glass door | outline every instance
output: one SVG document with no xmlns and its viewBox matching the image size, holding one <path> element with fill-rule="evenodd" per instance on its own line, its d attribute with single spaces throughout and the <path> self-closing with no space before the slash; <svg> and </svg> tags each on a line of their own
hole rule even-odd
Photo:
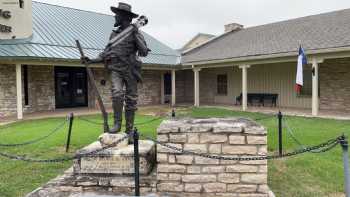
<svg viewBox="0 0 350 197">
<path fill-rule="evenodd" d="M 55 67 L 55 86 L 56 108 L 60 108 L 77 107 L 87 106 L 88 101 L 87 96 L 87 81 L 86 72 L 85 68 L 60 67 Z"/>
</svg>

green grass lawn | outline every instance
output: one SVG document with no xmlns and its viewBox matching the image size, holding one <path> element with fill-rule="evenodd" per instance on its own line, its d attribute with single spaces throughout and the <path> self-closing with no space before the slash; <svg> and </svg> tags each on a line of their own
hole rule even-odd
<svg viewBox="0 0 350 197">
<path fill-rule="evenodd" d="M 19 161 L 14 161 L 0 158 L 0 197 L 21 197 L 55 177 L 63 172 L 73 164 L 71 162 L 48 164 L 30 163 Z M 88 123 L 75 118 L 72 131 L 70 154 L 65 154 L 65 147 L 68 125 L 66 125 L 63 129 L 46 140 L 32 145 L 13 148 L 8 148 L 0 147 L 0 152 L 4 152 L 24 156 L 39 158 L 53 158 L 63 156 L 73 155 L 76 150 L 85 146 L 97 140 L 98 136 L 102 133 L 102 126 Z M 25 121 L 11 125 L 11 128 L 0 130 L 0 143 L 18 143 L 43 136 L 45 135 L 64 120 L 64 118 L 54 118 L 52 119 L 45 119 L 41 120 Z M 153 137 L 157 136 L 155 130 L 162 120 L 151 121 L 156 117 L 148 116 L 144 116 L 138 115 L 135 123 L 142 123 L 152 121 L 146 125 L 140 125 L 139 129 L 144 133 Z M 84 116 L 84 118 L 98 122 L 102 122 L 100 116 Z"/>
<path fill-rule="evenodd" d="M 336 149 L 326 153 L 318 154 L 306 154 L 291 158 L 279 160 L 269 161 L 269 178 L 268 183 L 278 197 L 311 197 L 328 196 L 337 197 L 342 196 L 343 186 L 343 182 L 341 150 L 338 146 Z M 12 161 L 0 157 L 0 197 L 20 197 L 31 191 L 55 177 L 71 166 L 71 162 L 48 164 L 29 163 L 18 161 Z M 4 152 L 24 156 L 40 158 L 55 158 L 53 157 L 72 155 L 78 149 L 96 140 L 98 136 L 102 133 L 102 127 L 79 120 L 75 118 L 72 136 L 71 146 L 71 150 L 69 154 L 65 154 L 65 144 L 67 132 L 67 124 L 63 129 L 46 140 L 35 144 L 22 147 L 12 148 L 8 148 L 0 147 L 0 152 Z M 287 117 L 288 123 L 295 135 L 303 144 L 314 145 L 344 133 L 350 135 L 350 121 L 342 121 L 312 118 L 291 117 Z M 0 143 L 17 143 L 44 136 L 53 128 L 65 119 L 63 118 L 55 118 L 31 121 L 25 121 L 11 125 L 11 128 L 5 129 L 0 129 Z M 182 110 L 181 116 L 202 117 L 231 117 L 229 116 L 248 117 L 254 119 L 259 119 L 269 116 L 263 114 L 255 113 L 236 112 L 224 109 L 208 108 L 190 108 L 192 109 Z M 268 128 L 268 147 L 270 154 L 274 154 L 277 149 L 277 118 L 272 118 L 259 120 L 260 123 Z M 157 127 L 161 121 L 160 119 L 146 124 L 138 125 L 139 130 L 143 133 L 155 137 Z M 291 151 L 299 147 L 286 133 L 283 137 L 285 151 Z M 136 123 L 142 123 L 155 119 L 151 116 L 138 115 L 136 119 Z M 85 116 L 87 119 L 101 122 L 100 116 L 96 115 L 94 116 Z"/>
</svg>

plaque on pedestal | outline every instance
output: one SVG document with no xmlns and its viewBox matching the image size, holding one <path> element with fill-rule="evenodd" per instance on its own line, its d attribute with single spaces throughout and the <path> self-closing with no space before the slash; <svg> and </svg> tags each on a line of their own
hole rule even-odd
<svg viewBox="0 0 350 197">
<path fill-rule="evenodd" d="M 95 154 L 80 158 L 75 160 L 73 165 L 75 174 L 101 174 L 124 175 L 130 175 L 134 174 L 134 145 L 128 145 L 124 146 L 120 145 L 119 146 L 111 148 L 101 151 Z M 151 171 L 155 163 L 155 146 L 154 142 L 145 140 L 140 140 L 139 143 L 140 169 L 140 175 L 148 175 Z M 104 145 L 103 146 L 99 140 L 78 151 L 77 154 L 82 154 L 90 152 L 101 149 Z"/>
</svg>

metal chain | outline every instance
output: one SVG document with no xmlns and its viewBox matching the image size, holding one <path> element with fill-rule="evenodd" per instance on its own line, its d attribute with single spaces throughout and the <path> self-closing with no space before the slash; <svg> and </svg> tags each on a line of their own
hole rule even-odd
<svg viewBox="0 0 350 197">
<path fill-rule="evenodd" d="M 0 156 L 13 160 L 17 160 L 21 161 L 37 163 L 54 163 L 70 161 L 76 159 L 80 159 L 80 158 L 92 156 L 104 150 L 117 146 L 118 144 L 132 136 L 133 136 L 133 131 L 122 138 L 115 142 L 110 145 L 101 148 L 90 152 L 78 154 L 74 156 L 70 157 L 62 157 L 50 159 L 39 159 L 26 157 L 17 155 L 13 155 L 6 153 L 0 152 Z"/>
<path fill-rule="evenodd" d="M 288 153 L 282 154 L 282 156 L 278 155 L 258 156 L 253 156 L 231 157 L 225 156 L 213 155 L 202 153 L 198 153 L 191 151 L 183 150 L 182 148 L 178 148 L 169 144 L 160 142 L 159 141 L 152 138 L 143 134 L 139 134 L 142 136 L 149 140 L 150 140 L 162 146 L 180 153 L 182 154 L 186 154 L 198 156 L 206 158 L 221 160 L 230 160 L 243 161 L 260 160 L 264 160 L 279 159 L 281 158 L 294 156 L 300 154 L 301 154 L 315 150 L 318 150 L 322 148 L 324 151 L 328 151 L 335 147 L 336 145 L 340 143 L 340 140 L 344 139 L 344 136 L 341 136 L 334 139 L 328 140 L 327 142 L 314 146 L 305 148 Z"/>
<path fill-rule="evenodd" d="M 78 116 L 75 117 L 75 118 L 86 122 L 91 124 L 100 125 L 104 125 L 104 123 L 91 120 Z"/>
<path fill-rule="evenodd" d="M 300 148 L 305 148 L 306 146 L 298 140 L 296 136 L 295 136 L 293 131 L 290 125 L 289 124 L 289 118 L 287 121 L 287 119 L 284 115 L 283 119 L 285 120 L 284 122 L 286 126 L 289 136 L 293 139 L 292 140 L 296 142 Z M 315 154 L 327 152 L 328 150 L 327 148 L 326 151 L 322 150 L 314 150 L 309 152 L 313 153 L 317 153 Z M 331 150 L 333 148 L 332 146 Z M 336 146 L 335 144 L 334 146 Z"/>
<path fill-rule="evenodd" d="M 39 142 L 48 138 L 57 132 L 62 128 L 64 127 L 67 122 L 67 120 L 65 120 L 59 124 L 48 134 L 44 136 L 40 137 L 36 139 L 21 143 L 11 144 L 1 144 L 0 142 L 0 147 L 10 147 L 23 146 L 33 144 Z"/>
<path fill-rule="evenodd" d="M 289 121 L 284 115 L 283 119 L 287 129 L 288 133 L 293 140 L 301 147 L 304 148 L 305 146 L 298 140 L 294 134 L 294 133 L 293 131 L 294 129 L 292 130 L 291 126 L 289 125 Z"/>
<path fill-rule="evenodd" d="M 198 153 L 191 151 L 187 151 L 165 143 L 160 142 L 154 139 L 143 134 L 139 134 L 142 136 L 160 145 L 173 150 L 182 154 L 186 154 L 198 156 L 211 159 L 224 160 L 247 161 L 262 160 L 266 160 L 277 159 L 294 156 L 315 150 L 320 150 L 324 152 L 328 151 L 334 148 L 339 144 L 341 140 L 344 140 L 344 136 L 341 136 L 334 139 L 328 140 L 327 142 L 314 146 L 305 148 L 288 153 L 282 154 L 282 156 L 278 155 L 256 156 L 241 156 L 231 157 L 225 156 L 213 155 L 202 153 Z M 48 163 L 52 163 L 63 162 L 81 158 L 86 157 L 92 156 L 102 151 L 115 146 L 127 139 L 133 135 L 133 133 L 129 133 L 129 134 L 120 139 L 114 143 L 108 146 L 89 152 L 76 155 L 72 157 L 63 157 L 51 159 L 38 159 L 19 156 L 0 152 L 0 156 L 8 158 L 8 159 L 25 161 L 27 162 Z"/>
<path fill-rule="evenodd" d="M 266 116 L 268 117 L 264 117 L 253 119 L 255 121 L 259 121 L 269 119 L 277 117 L 275 116 Z"/>
</svg>

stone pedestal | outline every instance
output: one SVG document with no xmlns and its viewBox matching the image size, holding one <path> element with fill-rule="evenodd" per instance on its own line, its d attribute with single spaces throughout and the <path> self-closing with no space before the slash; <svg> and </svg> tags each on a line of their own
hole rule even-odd
<svg viewBox="0 0 350 197">
<path fill-rule="evenodd" d="M 130 175 L 134 174 L 134 145 L 128 145 L 126 140 L 115 147 L 106 149 L 95 154 L 87 157 L 83 157 L 74 161 L 73 168 L 75 174 L 102 174 L 125 175 Z M 140 140 L 139 143 L 140 169 L 140 174 L 145 175 L 149 174 L 153 167 L 155 163 L 155 146 L 152 141 Z M 93 143 L 82 149 L 77 152 L 78 155 L 98 150 L 111 144 L 112 144 L 125 136 L 125 134 L 104 134 L 99 137 L 99 141 Z"/>
<path fill-rule="evenodd" d="M 155 159 L 155 146 L 153 142 L 147 141 L 140 141 L 140 159 L 141 163 L 140 189 L 143 196 L 153 194 L 161 196 L 177 197 L 181 196 L 202 197 L 226 197 L 230 196 L 251 197 L 271 197 L 267 183 L 267 161 L 230 161 L 205 158 L 197 155 L 186 155 L 162 146 L 157 146 L 157 167 L 151 172 Z M 262 156 L 267 154 L 267 132 L 265 128 L 251 120 L 239 118 L 211 118 L 209 119 L 198 119 L 166 120 L 157 129 L 159 141 L 184 150 L 199 153 L 229 157 L 248 156 Z M 119 146 L 102 151 L 90 157 L 76 160 L 72 169 L 29 194 L 25 197 L 83 197 L 98 196 L 102 197 L 117 196 L 133 196 L 135 188 L 134 170 L 133 145 L 121 144 Z M 92 144 L 79 151 L 78 154 L 90 152 L 117 141 L 121 136 L 103 134 L 99 141 Z"/>
<path fill-rule="evenodd" d="M 168 194 L 172 197 L 174 196 L 227 197 L 233 197 L 238 196 L 243 197 L 268 197 L 267 174 L 267 160 L 243 161 L 211 159 L 197 155 L 193 155 L 189 154 L 185 155 L 165 147 L 157 146 L 157 192 L 161 194 Z M 252 120 L 241 118 L 210 118 L 206 119 L 189 119 L 169 120 L 163 121 L 157 130 L 158 134 L 158 141 L 169 144 L 180 149 L 193 152 L 232 158 L 245 157 L 255 157 L 267 155 L 267 130 L 262 126 Z"/>
</svg>

